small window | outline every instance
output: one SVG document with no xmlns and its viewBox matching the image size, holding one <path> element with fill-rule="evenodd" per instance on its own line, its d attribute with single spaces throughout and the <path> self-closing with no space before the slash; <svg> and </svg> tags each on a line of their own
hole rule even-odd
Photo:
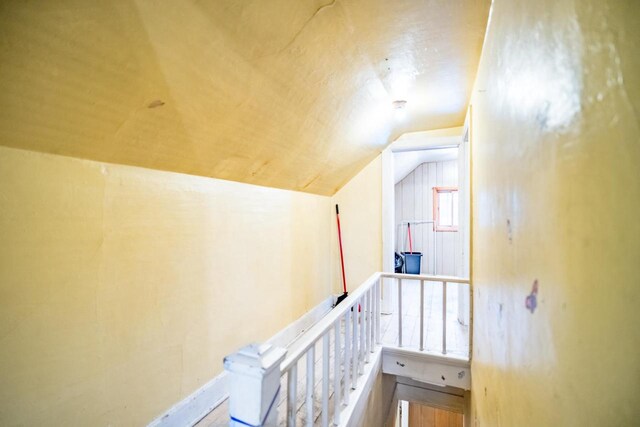
<svg viewBox="0 0 640 427">
<path fill-rule="evenodd" d="M 458 231 L 458 187 L 433 187 L 433 199 L 434 221 L 434 231 Z"/>
</svg>

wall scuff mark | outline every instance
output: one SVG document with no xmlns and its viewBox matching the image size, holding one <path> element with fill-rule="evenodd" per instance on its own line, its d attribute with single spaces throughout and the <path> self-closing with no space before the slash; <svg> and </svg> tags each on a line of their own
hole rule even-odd
<svg viewBox="0 0 640 427">
<path fill-rule="evenodd" d="M 159 100 L 155 100 L 148 104 L 148 108 L 152 109 L 153 108 L 161 107 L 162 106 L 166 104 L 163 101 Z"/>
<path fill-rule="evenodd" d="M 536 279 L 533 284 L 531 293 L 526 297 L 525 301 L 525 305 L 527 309 L 531 311 L 533 314 L 537 306 L 538 281 Z"/>
</svg>

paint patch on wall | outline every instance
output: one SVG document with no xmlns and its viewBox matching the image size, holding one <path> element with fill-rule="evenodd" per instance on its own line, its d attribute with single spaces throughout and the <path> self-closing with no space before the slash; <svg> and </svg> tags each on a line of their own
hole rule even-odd
<svg viewBox="0 0 640 427">
<path fill-rule="evenodd" d="M 525 307 L 533 314 L 537 306 L 538 283 L 537 279 L 533 282 L 531 293 L 526 297 L 525 302 Z"/>
</svg>

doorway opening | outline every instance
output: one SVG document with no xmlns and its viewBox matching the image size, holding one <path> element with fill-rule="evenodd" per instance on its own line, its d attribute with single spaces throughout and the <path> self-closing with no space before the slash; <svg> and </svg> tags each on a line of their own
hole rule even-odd
<svg viewBox="0 0 640 427">
<path fill-rule="evenodd" d="M 404 134 L 382 153 L 382 167 L 383 265 L 384 271 L 439 276 L 469 277 L 470 232 L 470 185 L 469 178 L 470 162 L 467 126 L 455 128 Z M 462 326 L 460 342 L 468 342 L 470 320 L 469 316 L 470 296 L 469 285 L 449 284 L 447 298 L 447 319 Z M 393 314 L 397 292 L 393 282 L 383 289 L 383 313 Z M 412 261 L 415 266 L 415 253 L 419 253 L 419 271 L 407 270 L 407 252 L 414 256 Z M 418 280 L 407 280 L 407 285 L 402 288 L 410 292 L 412 287 L 421 286 Z M 427 300 L 426 306 L 439 310 L 436 305 L 430 305 Z M 401 262 L 395 262 L 400 256 Z"/>
<path fill-rule="evenodd" d="M 453 411 L 415 402 L 411 402 L 404 400 L 399 400 L 396 415 L 395 427 L 463 427 L 463 413 L 458 413 Z"/>
<path fill-rule="evenodd" d="M 462 276 L 462 241 L 459 229 L 459 205 L 458 146 L 453 147 L 439 148 L 394 153 L 394 181 L 395 253 L 418 252 L 422 255 L 419 274 L 454 276 Z M 405 263 L 403 272 L 408 272 Z"/>
</svg>

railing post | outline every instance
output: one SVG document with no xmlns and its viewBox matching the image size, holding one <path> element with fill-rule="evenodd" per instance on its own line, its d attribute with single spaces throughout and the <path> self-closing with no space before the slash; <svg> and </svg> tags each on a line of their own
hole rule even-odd
<svg viewBox="0 0 640 427">
<path fill-rule="evenodd" d="M 314 401 L 314 382 L 315 360 L 315 344 L 307 352 L 307 361 L 306 394 L 307 425 L 313 426 L 314 420 Z"/>
<path fill-rule="evenodd" d="M 445 354 L 447 353 L 446 340 L 446 335 L 447 328 L 446 324 L 447 318 L 447 282 L 443 281 L 443 303 L 442 310 L 443 314 L 442 345 L 442 353 Z"/>
<path fill-rule="evenodd" d="M 229 375 L 229 410 L 231 427 L 239 427 L 249 425 L 273 426 L 277 425 L 277 402 L 280 389 L 280 365 L 286 354 L 286 350 L 266 344 L 261 345 L 251 344 L 224 358 L 224 366 Z"/>
<path fill-rule="evenodd" d="M 398 331 L 399 343 L 399 347 L 402 347 L 402 279 L 398 279 L 398 307 L 399 305 L 398 312 Z"/>
<path fill-rule="evenodd" d="M 420 280 L 420 347 L 420 351 L 424 351 L 424 280 Z"/>
</svg>

